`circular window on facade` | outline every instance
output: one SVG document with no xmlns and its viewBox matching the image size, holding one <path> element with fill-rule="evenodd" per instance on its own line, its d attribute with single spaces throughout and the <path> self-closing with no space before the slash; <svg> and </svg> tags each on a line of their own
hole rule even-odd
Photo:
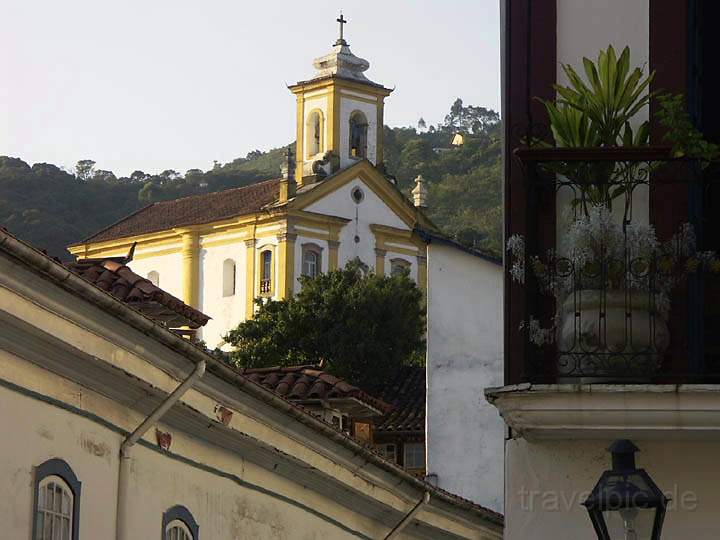
<svg viewBox="0 0 720 540">
<path fill-rule="evenodd" d="M 357 204 L 359 204 L 363 201 L 364 197 L 364 193 L 362 189 L 361 188 L 356 186 L 351 192 L 351 197 L 353 201 Z"/>
</svg>

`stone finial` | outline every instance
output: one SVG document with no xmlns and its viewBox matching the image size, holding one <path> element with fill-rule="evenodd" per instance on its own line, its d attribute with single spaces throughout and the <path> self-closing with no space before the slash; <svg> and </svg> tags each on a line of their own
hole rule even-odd
<svg viewBox="0 0 720 540">
<path fill-rule="evenodd" d="M 425 181 L 422 175 L 418 175 L 415 180 L 415 186 L 412 191 L 413 199 L 414 206 L 421 208 L 427 208 L 427 199 L 428 193 L 427 188 L 425 185 Z"/>
<path fill-rule="evenodd" d="M 289 198 L 294 197 L 296 189 L 295 174 L 295 159 L 294 161 L 292 150 L 288 147 L 285 152 L 281 168 L 281 172 L 282 178 L 280 184 L 279 202 L 287 202 Z"/>
</svg>

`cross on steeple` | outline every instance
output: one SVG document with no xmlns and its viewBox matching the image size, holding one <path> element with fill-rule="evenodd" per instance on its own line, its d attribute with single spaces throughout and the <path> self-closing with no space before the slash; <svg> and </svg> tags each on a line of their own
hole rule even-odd
<svg viewBox="0 0 720 540">
<path fill-rule="evenodd" d="M 339 23 L 339 38 L 336 42 L 336 45 L 340 44 L 341 45 L 345 45 L 347 44 L 344 39 L 343 25 L 347 23 L 348 22 L 343 16 L 342 12 L 341 11 L 340 16 L 336 21 Z"/>
</svg>

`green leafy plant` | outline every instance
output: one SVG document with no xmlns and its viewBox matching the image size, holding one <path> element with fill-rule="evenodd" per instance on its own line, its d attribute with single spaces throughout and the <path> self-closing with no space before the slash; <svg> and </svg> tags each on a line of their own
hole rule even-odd
<svg viewBox="0 0 720 540">
<path fill-rule="evenodd" d="M 674 157 L 685 157 L 697 159 L 704 168 L 720 156 L 720 147 L 716 144 L 707 141 L 699 130 L 694 126 L 686 107 L 684 97 L 680 95 L 663 94 L 657 97 L 659 108 L 656 115 L 660 123 L 667 130 L 662 139 L 671 144 Z"/>
</svg>

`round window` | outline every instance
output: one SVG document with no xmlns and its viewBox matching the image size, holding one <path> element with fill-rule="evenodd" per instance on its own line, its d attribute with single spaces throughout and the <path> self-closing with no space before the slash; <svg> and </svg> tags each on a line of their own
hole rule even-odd
<svg viewBox="0 0 720 540">
<path fill-rule="evenodd" d="M 364 193 L 362 189 L 358 187 L 355 187 L 351 192 L 351 197 L 353 201 L 357 204 L 359 204 L 363 201 L 364 197 Z"/>
</svg>

